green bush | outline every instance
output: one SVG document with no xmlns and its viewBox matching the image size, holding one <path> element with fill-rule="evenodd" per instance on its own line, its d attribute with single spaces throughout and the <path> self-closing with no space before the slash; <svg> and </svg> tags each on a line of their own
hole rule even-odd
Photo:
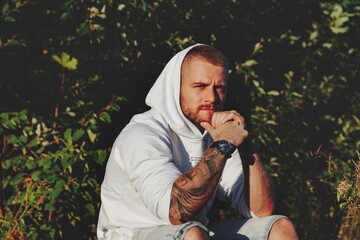
<svg viewBox="0 0 360 240">
<path fill-rule="evenodd" d="M 81 238 L 93 238 L 99 206 L 99 179 L 98 168 L 103 168 L 109 150 L 97 147 L 95 143 L 99 137 L 99 122 L 111 123 L 110 111 L 119 111 L 119 103 L 125 99 L 115 96 L 109 103 L 97 111 L 87 113 L 82 109 L 89 103 L 84 103 L 77 108 L 67 109 L 60 114 L 56 104 L 54 117 L 49 119 L 30 115 L 26 110 L 19 112 L 4 112 L 0 114 L 0 120 L 1 126 L 0 131 L 2 151 L 1 158 L 1 187 L 2 191 L 0 195 L 2 200 L 0 216 L 0 238 L 5 239 L 13 237 L 31 239 L 57 239 L 67 237 L 71 229 L 78 231 Z M 69 66 L 66 59 L 70 59 L 68 55 L 62 54 L 63 61 L 57 61 L 63 68 L 76 69 L 76 65 Z M 60 90 L 64 93 L 64 98 L 72 96 L 64 90 Z M 64 72 L 60 75 L 65 78 Z"/>
<path fill-rule="evenodd" d="M 228 56 L 231 66 L 228 108 L 236 109 L 245 116 L 253 142 L 274 179 L 277 191 L 277 213 L 287 215 L 294 221 L 301 239 L 359 239 L 359 149 L 360 111 L 358 86 L 360 53 L 358 46 L 360 19 L 359 0 L 319 1 L 306 0 L 246 1 L 178 1 L 168 0 L 146 1 L 94 0 L 74 1 L 6 0 L 0 3 L 0 125 L 1 168 L 0 175 L 0 239 L 64 239 L 69 238 L 94 239 L 100 202 L 99 191 L 109 150 L 114 139 L 133 114 L 145 110 L 144 97 L 166 62 L 174 53 L 196 42 L 212 43 Z M 221 217 L 231 213 L 221 210 Z"/>
<path fill-rule="evenodd" d="M 251 133 L 255 144 L 267 162 L 277 187 L 277 210 L 293 219 L 301 237 L 308 239 L 337 239 L 356 239 L 360 235 L 358 219 L 360 191 L 348 192 L 347 198 L 358 199 L 344 204 L 336 194 L 336 187 L 344 183 L 343 176 L 357 176 L 359 161 L 357 152 L 360 145 L 359 135 L 360 131 L 360 108 L 358 102 L 360 95 L 356 82 L 359 75 L 359 51 L 352 36 L 358 28 L 352 20 L 358 20 L 360 15 L 359 6 L 344 3 L 348 10 L 336 3 L 320 3 L 322 14 L 306 35 L 298 35 L 289 31 L 273 39 L 264 39 L 255 45 L 252 56 L 248 59 L 236 65 L 236 73 L 245 80 L 244 88 L 249 92 L 248 97 L 253 104 L 250 116 Z M 282 62 L 290 62 L 280 66 L 267 52 L 272 52 L 287 48 L 287 52 L 277 52 Z M 346 177 L 348 185 L 359 186 L 359 179 Z M 268 78 L 270 70 L 284 73 L 275 79 Z M 340 229 L 349 228 L 355 231 L 347 237 Z M 351 226 L 348 225 L 349 210 L 354 220 Z M 333 226 L 330 231 L 327 226 Z"/>
</svg>

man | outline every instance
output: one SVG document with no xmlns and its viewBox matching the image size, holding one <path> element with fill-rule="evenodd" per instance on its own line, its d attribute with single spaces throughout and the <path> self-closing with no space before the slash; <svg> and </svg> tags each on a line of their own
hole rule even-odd
<svg viewBox="0 0 360 240">
<path fill-rule="evenodd" d="M 151 109 L 144 113 L 135 115 L 130 122 L 122 131 L 115 142 L 108 161 L 104 180 L 101 190 L 102 206 L 100 212 L 98 226 L 98 239 L 105 239 L 273 239 L 297 239 L 293 224 L 285 216 L 271 215 L 274 209 L 274 200 L 271 181 L 257 154 L 251 151 L 247 140 L 248 133 L 245 127 L 244 118 L 235 111 L 222 111 L 226 95 L 228 66 L 225 57 L 216 49 L 210 46 L 197 44 L 178 53 L 168 63 L 146 97 L 146 103 Z M 232 207 L 240 213 L 243 218 L 210 223 L 206 216 L 213 203 L 215 198 L 230 202 Z"/>
</svg>

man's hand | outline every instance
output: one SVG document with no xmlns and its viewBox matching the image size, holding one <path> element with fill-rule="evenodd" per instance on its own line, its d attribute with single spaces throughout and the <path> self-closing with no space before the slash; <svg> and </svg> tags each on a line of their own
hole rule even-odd
<svg viewBox="0 0 360 240">
<path fill-rule="evenodd" d="M 229 111 L 215 112 L 212 116 L 211 123 L 212 127 L 216 128 L 221 125 L 229 121 L 235 121 L 239 123 L 240 125 L 245 126 L 245 122 L 243 117 L 237 112 L 233 110 Z"/>
<path fill-rule="evenodd" d="M 248 135 L 248 131 L 244 129 L 245 124 L 244 123 L 244 118 L 239 114 L 235 111 L 228 111 L 226 112 L 218 112 L 214 113 L 212 117 L 211 124 L 206 122 L 202 122 L 200 123 L 203 128 L 209 132 L 214 141 L 222 140 L 226 140 L 233 144 L 236 147 L 240 146 L 244 141 Z"/>
</svg>

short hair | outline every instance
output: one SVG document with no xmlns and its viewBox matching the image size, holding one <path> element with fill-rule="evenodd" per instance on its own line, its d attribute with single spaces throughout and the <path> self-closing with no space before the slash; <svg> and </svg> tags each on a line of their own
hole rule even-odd
<svg viewBox="0 0 360 240">
<path fill-rule="evenodd" d="M 188 63 L 191 59 L 196 58 L 204 60 L 214 65 L 223 67 L 224 69 L 228 69 L 229 66 L 228 61 L 226 58 L 219 50 L 212 46 L 203 44 L 202 45 L 198 45 L 189 50 L 183 61 L 183 65 Z"/>
</svg>

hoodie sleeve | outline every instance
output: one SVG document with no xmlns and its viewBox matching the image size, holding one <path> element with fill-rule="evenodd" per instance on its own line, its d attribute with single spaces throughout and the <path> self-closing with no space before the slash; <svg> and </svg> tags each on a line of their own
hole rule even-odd
<svg viewBox="0 0 360 240">
<path fill-rule="evenodd" d="M 128 175 L 131 184 L 145 205 L 154 215 L 163 220 L 169 222 L 169 216 L 170 196 L 173 183 L 181 174 L 179 170 L 174 163 L 172 159 L 172 147 L 168 135 L 158 129 L 149 126 L 144 124 L 137 123 L 126 127 L 117 140 L 116 145 L 119 150 L 120 155 L 118 164 Z"/>
<path fill-rule="evenodd" d="M 217 196 L 220 200 L 230 202 L 232 207 L 239 212 L 242 216 L 247 217 L 257 217 L 249 208 L 246 202 L 245 194 L 244 177 L 243 169 L 241 159 L 239 154 L 237 150 L 233 153 L 233 157 L 227 160 L 226 164 L 223 171 L 222 178 L 220 182 L 219 186 L 217 190 Z"/>
</svg>

